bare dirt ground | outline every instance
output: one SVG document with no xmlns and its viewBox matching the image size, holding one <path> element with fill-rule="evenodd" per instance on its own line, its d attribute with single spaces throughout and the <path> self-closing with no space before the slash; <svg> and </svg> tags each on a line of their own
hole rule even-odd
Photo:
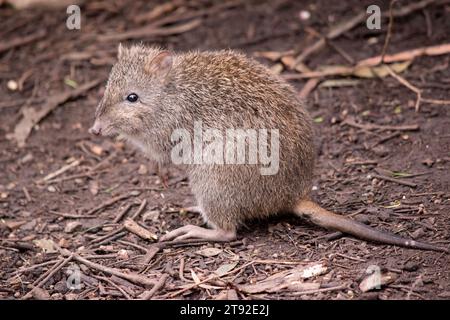
<svg viewBox="0 0 450 320">
<path fill-rule="evenodd" d="M 123 32 L 149 25 L 151 17 L 145 15 L 155 7 L 156 1 L 91 1 L 82 7 L 82 29 L 69 31 L 65 28 L 66 8 L 55 11 L 36 9 L 17 11 L 4 6 L 0 10 L 0 298 L 109 299 L 149 298 L 206 299 L 450 299 L 450 255 L 442 253 L 413 250 L 369 243 L 346 236 L 340 237 L 292 217 L 250 222 L 240 230 L 238 241 L 228 244 L 201 244 L 155 249 L 154 240 L 145 240 L 123 227 L 128 217 L 157 236 L 187 223 L 202 224 L 200 216 L 182 209 L 195 204 L 185 176 L 175 168 L 167 168 L 166 184 L 145 157 L 123 142 L 90 136 L 88 132 L 111 65 L 115 59 L 117 44 L 142 41 L 176 50 L 235 48 L 251 56 L 257 52 L 294 50 L 297 55 L 317 40 L 314 30 L 323 34 L 338 22 L 349 20 L 374 1 L 255 1 L 222 7 L 174 24 L 199 23 L 191 30 L 171 35 L 145 33 L 132 39 L 122 38 Z M 379 78 L 355 78 L 351 86 L 319 87 L 308 95 L 308 109 L 314 117 L 318 155 L 312 196 L 323 206 L 374 226 L 400 235 L 449 247 L 450 239 L 450 106 L 421 102 L 419 113 L 414 110 L 416 94 L 391 77 Z M 450 42 L 450 8 L 448 4 L 433 4 L 396 19 L 387 52 L 391 53 Z M 381 30 L 368 30 L 363 23 L 344 33 L 324 48 L 308 57 L 304 63 L 312 70 L 324 65 L 347 64 L 381 54 L 388 22 L 384 18 Z M 449 100 L 450 83 L 449 55 L 417 57 L 401 76 L 424 91 L 422 95 L 429 99 Z M 35 126 L 23 147 L 7 137 L 21 118 L 21 110 L 30 106 L 39 110 L 54 97 L 97 79 L 100 84 L 64 101 Z M 363 293 L 359 286 L 368 269 L 378 268 L 390 281 L 379 290 Z M 322 263 L 327 269 L 293 287 L 292 282 L 285 284 L 287 271 L 297 278 L 299 267 Z M 217 1 L 176 1 L 186 15 L 217 6 Z M 74 290 L 67 289 L 68 270 L 81 270 L 81 288 Z M 14 91 L 8 89 L 7 81 L 15 79 L 20 87 Z M 308 10 L 312 16 L 303 22 L 299 17 L 300 10 Z M 52 178 L 43 178 L 68 165 L 68 170 Z M 8 47 L 13 42 L 35 36 L 25 44 Z M 409 185 L 388 181 L 374 175 L 399 179 Z M 149 293 L 153 283 L 162 279 L 161 288 Z M 277 63 L 259 56 L 258 60 L 270 66 Z M 402 130 L 404 125 L 418 125 L 417 130 Z M 306 81 L 291 81 L 300 90 Z M 376 1 L 385 12 L 389 3 Z M 398 7 L 409 5 L 414 1 L 399 1 Z M 170 8 L 157 20 L 173 14 Z M 69 257 L 62 255 L 57 246 L 68 251 Z M 348 124 L 349 120 L 363 125 L 358 128 Z M 40 289 L 28 294 L 35 285 Z M 282 74 L 294 74 L 289 69 Z"/>
</svg>

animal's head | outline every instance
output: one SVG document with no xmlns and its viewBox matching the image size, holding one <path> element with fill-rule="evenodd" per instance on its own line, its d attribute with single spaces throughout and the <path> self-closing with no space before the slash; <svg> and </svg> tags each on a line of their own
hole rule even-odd
<svg viewBox="0 0 450 320">
<path fill-rule="evenodd" d="M 155 48 L 151 48 L 140 45 L 127 48 L 119 45 L 118 52 L 118 61 L 112 68 L 104 94 L 96 110 L 94 124 L 89 130 L 92 134 L 109 136 L 121 134 L 127 137 L 137 138 L 146 133 L 150 134 L 154 125 L 164 120 L 158 111 L 163 95 L 168 83 L 173 62 L 173 56 L 170 52 Z"/>
</svg>

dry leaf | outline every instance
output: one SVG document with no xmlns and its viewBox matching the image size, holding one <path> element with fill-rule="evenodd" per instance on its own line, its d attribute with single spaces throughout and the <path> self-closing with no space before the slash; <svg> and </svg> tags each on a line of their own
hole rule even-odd
<svg viewBox="0 0 450 320">
<path fill-rule="evenodd" d="M 12 230 L 16 229 L 27 223 L 27 221 L 17 220 L 4 220 L 6 221 L 2 221 L 2 225 L 3 224 L 8 228 Z"/>
<path fill-rule="evenodd" d="M 213 272 L 220 277 L 228 273 L 236 267 L 238 263 L 238 261 L 231 263 L 222 265 L 216 270 Z"/>
<path fill-rule="evenodd" d="M 46 253 L 52 253 L 57 252 L 57 247 L 53 240 L 49 239 L 38 239 L 40 240 L 35 240 L 33 241 L 36 246 L 40 248 Z"/>
<path fill-rule="evenodd" d="M 201 281 L 194 271 L 195 270 L 191 269 L 191 274 L 192 278 L 196 284 L 199 284 Z"/>
<path fill-rule="evenodd" d="M 196 251 L 195 253 L 201 255 L 205 257 L 211 257 L 216 256 L 221 253 L 223 252 L 223 250 L 218 248 L 210 247 L 212 248 L 207 248 Z"/>
<path fill-rule="evenodd" d="M 93 196 L 94 194 L 94 196 L 98 194 L 99 190 L 99 186 L 98 181 L 94 180 L 91 180 L 89 183 L 89 191 L 90 191 Z"/>
</svg>

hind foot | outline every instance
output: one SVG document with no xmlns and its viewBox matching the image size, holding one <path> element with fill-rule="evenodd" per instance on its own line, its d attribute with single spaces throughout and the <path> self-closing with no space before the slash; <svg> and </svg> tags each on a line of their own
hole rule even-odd
<svg viewBox="0 0 450 320">
<path fill-rule="evenodd" d="M 226 242 L 234 240 L 236 237 L 236 231 L 228 231 L 221 229 L 208 229 L 197 226 L 191 225 L 187 225 L 180 228 L 176 229 L 161 237 L 159 241 L 168 241 L 172 240 L 176 241 L 180 241 L 188 239 L 196 239 L 209 241 L 214 242 Z"/>
</svg>

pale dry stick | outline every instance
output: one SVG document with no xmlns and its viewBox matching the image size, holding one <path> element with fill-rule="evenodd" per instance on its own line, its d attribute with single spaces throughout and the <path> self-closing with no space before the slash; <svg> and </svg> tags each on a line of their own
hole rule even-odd
<svg viewBox="0 0 450 320">
<path fill-rule="evenodd" d="M 381 63 L 384 63 L 384 57 L 385 57 L 388 45 L 389 44 L 392 33 L 393 23 L 393 7 L 397 0 L 392 0 L 390 1 L 389 12 L 389 20 L 388 29 L 385 41 L 382 49 L 381 58 Z"/>
<path fill-rule="evenodd" d="M 382 175 L 376 174 L 371 174 L 372 177 L 375 178 L 392 182 L 402 185 L 408 186 L 414 188 L 418 187 L 417 186 L 417 184 L 407 181 L 400 179 L 393 178 Z"/>
<path fill-rule="evenodd" d="M 49 174 L 37 182 L 38 183 L 43 183 L 56 177 L 77 166 L 81 163 L 81 160 L 76 160 L 72 162 Z"/>
<path fill-rule="evenodd" d="M 402 131 L 415 131 L 420 129 L 419 125 L 418 124 L 406 125 L 401 125 L 397 126 L 391 125 L 380 125 L 369 123 L 365 124 L 357 123 L 351 118 L 346 118 L 342 123 L 342 124 L 347 125 L 361 129 L 368 130 L 380 130 L 385 131 L 383 130 Z"/>
<path fill-rule="evenodd" d="M 417 95 L 415 106 L 415 111 L 418 112 L 419 110 L 420 104 L 421 98 L 422 100 L 421 94 L 421 90 L 410 83 L 404 78 L 394 72 L 390 67 L 391 66 L 386 65 L 386 69 L 390 75 L 403 85 L 412 91 Z"/>
<path fill-rule="evenodd" d="M 73 254 L 73 259 L 89 267 L 97 270 L 103 272 L 114 275 L 118 277 L 122 278 L 139 285 L 150 286 L 155 284 L 155 281 L 148 278 L 144 276 L 134 273 L 123 273 L 117 269 L 105 266 L 88 260 L 76 254 Z"/>
<path fill-rule="evenodd" d="M 133 220 L 131 219 L 126 219 L 124 223 L 124 228 L 128 231 L 136 235 L 145 240 L 156 240 L 158 239 L 157 235 L 153 233 L 141 226 Z"/>
<path fill-rule="evenodd" d="M 306 99 L 310 92 L 311 93 L 313 91 L 318 84 L 320 80 L 319 78 L 312 78 L 308 80 L 301 90 L 298 95 L 300 99 Z"/>
<path fill-rule="evenodd" d="M 22 190 L 28 202 L 32 202 L 32 199 L 29 193 L 27 188 L 25 187 L 23 187 Z"/>
<path fill-rule="evenodd" d="M 395 54 L 389 55 L 385 54 L 383 61 L 387 63 L 399 62 L 411 60 L 421 56 L 435 56 L 442 55 L 450 53 L 450 43 L 445 43 L 443 44 L 426 47 L 422 47 L 408 50 L 399 52 Z M 361 60 L 357 64 L 357 66 L 375 66 L 380 64 L 382 57 L 380 56 L 376 56 Z"/>
<path fill-rule="evenodd" d="M 150 300 L 155 294 L 158 291 L 164 287 L 165 283 L 168 278 L 168 274 L 163 274 L 156 284 L 155 284 L 151 290 L 147 291 L 146 291 L 142 294 L 140 299 L 143 300 Z"/>
<path fill-rule="evenodd" d="M 421 101 L 424 102 L 433 104 L 442 105 L 450 105 L 450 100 L 441 100 L 433 99 L 421 98 Z"/>
</svg>

